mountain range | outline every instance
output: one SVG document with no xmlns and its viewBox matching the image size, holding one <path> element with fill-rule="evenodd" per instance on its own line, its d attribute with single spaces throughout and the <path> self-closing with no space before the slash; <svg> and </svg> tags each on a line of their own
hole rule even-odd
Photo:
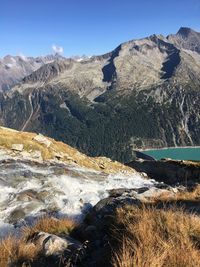
<svg viewBox="0 0 200 267">
<path fill-rule="evenodd" d="M 109 53 L 99 56 L 86 57 L 82 59 L 70 58 L 65 58 L 58 55 L 39 58 L 28 58 L 7 56 L 0 60 L 0 86 L 1 90 L 0 97 L 0 121 L 1 125 L 23 131 L 31 131 L 38 132 L 65 142 L 85 153 L 92 156 L 104 155 L 123 162 L 129 161 L 133 158 L 135 149 L 168 147 L 169 146 L 189 146 L 200 145 L 200 33 L 182 26 L 176 34 L 171 34 L 166 37 L 162 35 L 152 35 L 142 39 L 125 42 Z"/>
</svg>

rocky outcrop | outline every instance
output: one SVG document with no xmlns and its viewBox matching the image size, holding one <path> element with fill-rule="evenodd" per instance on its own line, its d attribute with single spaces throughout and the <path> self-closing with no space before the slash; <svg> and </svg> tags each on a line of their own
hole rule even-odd
<svg viewBox="0 0 200 267">
<path fill-rule="evenodd" d="M 139 160 L 133 161 L 127 164 L 126 165 L 131 167 L 140 172 L 145 172 L 150 177 L 160 182 L 163 182 L 170 185 L 174 185 L 181 184 L 179 185 L 189 186 L 200 183 L 200 163 L 196 162 L 184 161 L 178 161 L 167 159 L 162 159 L 164 160 L 155 161 Z"/>
<path fill-rule="evenodd" d="M 24 144 L 12 144 L 11 149 L 17 151 L 21 152 L 22 151 L 23 151 L 24 146 L 22 145 Z"/>
<path fill-rule="evenodd" d="M 77 241 L 67 236 L 66 236 L 63 238 L 53 234 L 49 234 L 44 232 L 37 232 L 39 233 L 35 233 L 31 236 L 29 236 L 29 238 L 27 242 L 29 244 L 33 244 L 36 246 L 42 247 L 41 248 L 41 253 L 45 256 L 53 256 L 62 255 L 63 252 L 68 249 L 68 250 L 73 248 L 74 250 L 80 248 L 81 244 Z"/>
<path fill-rule="evenodd" d="M 26 242 L 23 246 L 24 246 L 24 250 L 36 250 L 38 254 L 34 259 L 30 259 L 26 260 L 22 258 L 14 262 L 11 254 L 10 258 L 10 262 L 9 267 L 22 267 L 26 266 L 37 267 L 37 266 L 44 267 L 48 266 L 49 267 L 54 267 L 58 266 L 61 267 L 74 266 L 78 266 L 83 259 L 85 255 L 85 250 L 87 246 L 87 242 L 82 243 L 76 240 L 69 236 L 60 237 L 56 235 L 43 232 L 36 232 L 29 236 Z"/>
<path fill-rule="evenodd" d="M 121 189 L 111 190 L 108 198 L 103 199 L 96 204 L 88 213 L 85 218 L 84 221 L 75 232 L 75 236 L 79 236 L 84 240 L 88 240 L 88 246 L 86 252 L 86 256 L 82 260 L 80 266 L 99 266 L 112 266 L 111 261 L 114 244 L 116 245 L 116 241 L 114 235 L 114 231 L 117 229 L 114 229 L 115 222 L 116 210 L 122 208 L 129 206 L 137 207 L 139 208 L 145 205 L 150 205 L 151 201 L 150 202 L 151 196 L 158 197 L 164 194 L 170 198 L 174 196 L 178 191 L 166 185 L 162 184 L 158 184 L 158 186 L 150 189 L 146 188 Z"/>
<path fill-rule="evenodd" d="M 40 134 L 39 134 L 33 138 L 33 140 L 39 143 L 45 145 L 48 149 L 52 143 L 49 139 L 44 136 Z"/>
<path fill-rule="evenodd" d="M 84 232 L 89 240 L 93 240 L 97 239 L 98 235 L 106 234 L 107 230 L 107 227 L 111 222 L 115 213 L 116 209 L 120 208 L 124 206 L 131 205 L 139 207 L 145 203 L 148 203 L 152 197 L 157 198 L 165 194 L 169 198 L 174 197 L 179 190 L 179 188 L 173 188 L 163 183 L 159 183 L 154 186 L 150 188 L 146 187 L 125 189 L 125 188 L 113 189 L 109 191 L 109 197 L 101 200 L 96 204 L 86 216 L 83 225 L 84 229 L 83 233 Z M 95 232 L 95 235 L 90 233 Z M 86 235 L 89 234 L 90 238 Z"/>
</svg>

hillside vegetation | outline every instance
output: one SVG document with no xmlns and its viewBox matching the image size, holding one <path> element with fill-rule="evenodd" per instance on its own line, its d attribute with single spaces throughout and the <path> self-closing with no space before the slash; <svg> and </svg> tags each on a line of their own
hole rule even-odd
<svg viewBox="0 0 200 267">
<path fill-rule="evenodd" d="M 64 143 L 55 141 L 54 139 L 45 137 L 34 133 L 22 132 L 13 130 L 8 128 L 0 127 L 0 147 L 8 149 L 11 156 L 16 154 L 24 158 L 37 159 L 46 161 L 51 160 L 58 160 L 64 163 L 74 164 L 78 166 L 93 169 L 99 171 L 103 171 L 109 173 L 114 173 L 120 171 L 134 172 L 132 168 L 127 167 L 120 163 L 109 159 L 104 157 L 90 157 L 85 155 L 81 153 L 77 150 Z M 17 149 L 13 148 L 13 145 L 21 145 L 22 147 L 21 152 Z M 39 139 L 37 140 L 38 135 Z"/>
</svg>

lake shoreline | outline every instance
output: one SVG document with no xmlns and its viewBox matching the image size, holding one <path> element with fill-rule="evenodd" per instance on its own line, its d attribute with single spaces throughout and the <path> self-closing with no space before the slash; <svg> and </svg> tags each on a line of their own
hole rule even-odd
<svg viewBox="0 0 200 267">
<path fill-rule="evenodd" d="M 186 149 L 190 149 L 193 148 L 191 149 L 200 148 L 200 146 L 181 146 L 179 147 L 170 147 L 156 148 L 151 148 L 143 149 L 139 150 L 139 149 L 135 151 L 142 151 L 140 152 L 151 151 L 163 150 L 172 149 L 182 149 L 182 148 Z"/>
<path fill-rule="evenodd" d="M 154 158 L 157 160 L 164 158 L 169 158 L 177 160 L 195 160 L 200 161 L 200 146 L 187 146 L 183 147 L 168 147 L 157 149 L 150 149 L 142 150 L 141 152 Z"/>
</svg>

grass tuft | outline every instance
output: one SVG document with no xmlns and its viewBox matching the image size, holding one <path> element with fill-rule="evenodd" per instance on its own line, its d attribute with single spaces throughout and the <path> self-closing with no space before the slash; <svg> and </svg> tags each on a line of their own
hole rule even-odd
<svg viewBox="0 0 200 267">
<path fill-rule="evenodd" d="M 2 267 L 6 267 L 10 265 L 8 264 L 26 261 L 30 262 L 34 260 L 38 257 L 41 250 L 42 249 L 38 246 L 33 245 L 35 244 L 26 244 L 26 243 L 23 238 L 20 239 L 14 238 L 10 236 L 0 242 L 0 266 Z"/>
<path fill-rule="evenodd" d="M 29 236 L 37 232 L 45 232 L 51 234 L 58 234 L 56 235 L 63 234 L 70 234 L 71 231 L 75 228 L 76 224 L 74 221 L 66 218 L 57 219 L 53 217 L 44 216 L 44 217 L 39 218 L 36 222 L 32 227 L 24 227 L 23 230 L 24 236 Z"/>
<path fill-rule="evenodd" d="M 181 210 L 173 209 L 159 210 L 153 207 L 149 208 L 144 207 L 140 208 L 129 206 L 117 210 L 116 224 L 116 228 L 120 237 L 118 241 L 120 243 L 114 253 L 112 263 L 114 267 L 196 267 L 200 266 L 200 218 L 194 215 L 188 214 Z"/>
<path fill-rule="evenodd" d="M 51 234 L 70 234 L 70 233 L 76 225 L 76 223 L 69 219 L 64 218 L 62 219 L 57 219 L 50 217 L 43 217 L 38 219 L 36 223 L 31 227 L 27 227 L 23 228 L 22 234 L 19 239 L 10 236 L 0 242 L 0 267 L 7 267 L 10 263 L 27 262 L 25 261 L 31 262 L 37 259 L 40 255 L 42 248 L 37 245 L 32 244 L 27 242 L 30 236 L 37 232 L 45 232 Z"/>
</svg>

